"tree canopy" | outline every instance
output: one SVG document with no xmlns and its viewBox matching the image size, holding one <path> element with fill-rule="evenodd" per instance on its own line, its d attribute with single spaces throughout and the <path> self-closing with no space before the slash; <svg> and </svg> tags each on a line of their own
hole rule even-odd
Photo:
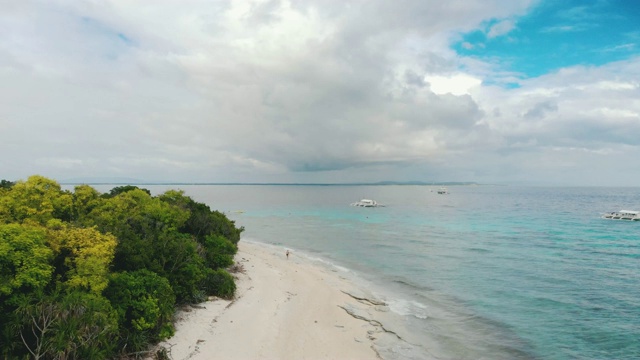
<svg viewBox="0 0 640 360">
<path fill-rule="evenodd" d="M 150 191 L 133 186 L 119 186 L 104 195 L 88 185 L 75 186 L 74 191 L 63 190 L 57 182 L 35 174 L 24 181 L 0 181 L 0 358 L 71 359 L 103 359 L 138 354 L 152 342 L 159 341 L 173 334 L 172 316 L 176 306 L 183 303 L 203 301 L 209 295 L 231 298 L 235 290 L 234 279 L 225 269 L 232 265 L 243 228 L 239 228 L 223 214 L 195 201 L 180 191 L 171 190 L 154 197 Z"/>
</svg>

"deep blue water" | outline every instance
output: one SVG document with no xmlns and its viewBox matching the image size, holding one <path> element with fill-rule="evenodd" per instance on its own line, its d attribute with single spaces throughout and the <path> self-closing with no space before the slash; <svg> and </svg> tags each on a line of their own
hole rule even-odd
<svg viewBox="0 0 640 360">
<path fill-rule="evenodd" d="M 449 187 L 450 195 L 437 195 L 436 187 L 420 186 L 200 186 L 147 187 L 156 194 L 166 188 L 181 188 L 194 199 L 226 213 L 245 229 L 244 239 L 287 247 L 316 256 L 354 271 L 376 288 L 416 335 L 414 339 L 434 356 L 446 359 L 640 359 L 640 223 L 600 219 L 600 213 L 624 209 L 640 211 L 640 188 L 461 186 Z M 388 206 L 377 208 L 357 208 L 348 205 L 362 197 L 371 198 Z"/>
</svg>

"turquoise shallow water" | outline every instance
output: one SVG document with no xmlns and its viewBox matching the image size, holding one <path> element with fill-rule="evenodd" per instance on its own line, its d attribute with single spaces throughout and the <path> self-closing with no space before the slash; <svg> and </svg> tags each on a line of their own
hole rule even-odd
<svg viewBox="0 0 640 360">
<path fill-rule="evenodd" d="M 640 209 L 640 188 L 576 188 L 465 186 L 449 187 L 450 195 L 437 195 L 435 187 L 421 186 L 178 186 L 195 199 L 225 212 L 240 225 L 245 226 L 244 239 L 292 248 L 352 270 L 366 280 L 389 301 L 391 310 L 400 315 L 431 355 L 445 359 L 640 359 L 640 222 L 625 222 L 600 219 L 600 213 L 624 209 Z M 348 205 L 363 197 L 372 198 L 388 206 L 380 208 L 357 208 Z M 148 186 L 155 194 L 168 187 Z"/>
</svg>

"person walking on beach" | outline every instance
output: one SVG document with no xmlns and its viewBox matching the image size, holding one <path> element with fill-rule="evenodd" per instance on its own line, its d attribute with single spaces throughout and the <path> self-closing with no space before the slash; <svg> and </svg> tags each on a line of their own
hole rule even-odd
<svg viewBox="0 0 640 360">
<path fill-rule="evenodd" d="M 286 250 L 286 254 L 287 260 L 289 258 L 289 254 L 290 254 L 289 250 Z"/>
</svg>

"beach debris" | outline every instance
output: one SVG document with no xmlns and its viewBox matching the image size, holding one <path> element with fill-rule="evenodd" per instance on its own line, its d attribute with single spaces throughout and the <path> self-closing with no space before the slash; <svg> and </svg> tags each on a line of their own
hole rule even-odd
<svg viewBox="0 0 640 360">
<path fill-rule="evenodd" d="M 384 327 L 384 326 L 380 321 L 373 319 L 369 318 L 370 315 L 365 311 L 354 307 L 349 305 L 343 306 L 339 305 L 337 306 L 341 308 L 347 312 L 348 314 L 357 319 L 365 321 L 372 325 L 377 329 L 376 333 L 382 332 L 393 335 L 398 339 L 405 341 L 402 337 L 395 332 Z M 369 334 L 369 338 L 372 338 L 374 336 L 371 334 Z"/>
<path fill-rule="evenodd" d="M 173 345 L 171 345 L 168 350 L 166 347 L 161 346 L 157 349 L 156 350 L 154 355 L 155 355 L 154 359 L 161 360 L 170 360 L 171 358 L 171 347 L 173 347 Z"/>
<path fill-rule="evenodd" d="M 340 290 L 344 293 L 348 295 L 358 301 L 364 303 L 371 305 L 388 306 L 385 302 L 374 299 L 372 299 L 368 298 L 363 295 L 356 295 L 348 291 L 342 290 Z"/>
<path fill-rule="evenodd" d="M 398 355 L 402 353 L 408 353 L 417 346 L 411 343 L 396 332 L 391 330 L 386 327 L 379 321 L 372 318 L 372 314 L 365 309 L 351 304 L 346 304 L 345 306 L 337 305 L 350 315 L 355 318 L 366 322 L 374 328 L 367 331 L 366 338 L 372 342 L 371 347 L 376 353 L 378 359 L 385 359 L 398 358 Z M 396 343 L 397 340 L 401 340 L 399 344 Z M 420 357 L 410 357 L 417 359 Z"/>
<path fill-rule="evenodd" d="M 236 273 L 240 273 L 245 274 L 246 272 L 246 271 L 243 264 L 237 263 L 236 263 L 229 267 L 228 270 L 229 272 L 234 274 Z"/>
</svg>

